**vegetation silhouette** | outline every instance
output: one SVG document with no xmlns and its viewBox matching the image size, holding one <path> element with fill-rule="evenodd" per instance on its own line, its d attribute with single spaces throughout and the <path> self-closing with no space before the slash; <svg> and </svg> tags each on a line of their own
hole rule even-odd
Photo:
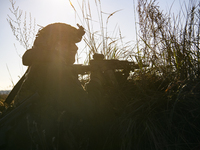
<svg viewBox="0 0 200 150">
<path fill-rule="evenodd" d="M 136 70 L 129 76 L 128 80 L 121 82 L 119 86 L 108 86 L 102 90 L 92 85 L 91 92 L 94 88 L 99 90 L 93 91 L 96 98 L 101 97 L 99 93 L 103 92 L 104 97 L 99 101 L 95 101 L 98 107 L 94 107 L 94 109 L 100 109 L 102 114 L 90 125 L 91 121 L 87 118 L 86 124 L 82 124 L 77 120 L 70 124 L 69 118 L 61 113 L 59 117 L 54 118 L 61 119 L 62 125 L 67 123 L 66 129 L 62 136 L 69 135 L 62 139 L 69 145 L 69 149 L 77 149 L 74 145 L 80 145 L 79 149 L 92 149 L 95 144 L 98 149 L 146 150 L 144 149 L 161 150 L 187 150 L 200 148 L 199 140 L 200 134 L 199 125 L 200 127 L 200 106 L 199 53 L 199 4 L 195 1 L 191 0 L 186 8 L 186 15 L 183 14 L 183 7 L 176 18 L 171 14 L 164 14 L 157 5 L 156 0 L 151 1 L 145 0 L 138 0 L 137 10 L 139 18 L 137 36 L 137 43 L 130 47 L 126 45 L 122 48 L 118 45 L 122 39 L 121 37 L 110 40 L 105 30 L 102 18 L 101 1 L 95 1 L 99 11 L 100 29 L 98 33 L 92 31 L 92 16 L 90 5 L 84 0 L 82 11 L 84 17 L 82 22 L 86 31 L 86 35 L 83 40 L 88 44 L 86 64 L 88 63 L 94 53 L 99 52 L 103 54 L 108 58 L 122 58 L 127 59 L 131 56 L 139 65 L 148 64 L 151 66 Z M 46 112 L 46 116 L 52 116 L 56 114 L 48 104 L 43 111 Z M 45 128 L 52 122 L 52 117 L 47 117 L 43 120 Z M 44 148 L 48 145 L 44 139 L 44 135 L 42 135 L 38 143 L 44 146 Z M 88 136 L 94 137 L 93 145 L 88 145 Z M 99 120 L 109 114 L 105 119 L 109 120 L 106 125 Z M 88 82 L 90 76 L 86 78 L 82 77 L 82 83 Z M 102 127 L 105 127 L 104 133 L 110 133 L 105 135 L 98 130 Z M 32 124 L 32 127 L 37 131 L 38 124 Z M 59 149 L 61 145 L 54 146 L 54 139 L 51 146 Z M 77 12 L 75 7 L 71 1 L 72 8 Z M 107 137 L 107 142 L 100 140 Z M 106 143 L 103 148 L 98 145 Z M 86 127 L 98 127 L 97 129 L 91 128 Z M 91 116 L 90 112 L 85 116 Z M 113 14 L 108 16 L 108 20 Z M 132 51 L 134 47 L 137 51 Z M 96 134 L 91 134 L 94 130 Z M 77 144 L 76 141 L 82 141 Z M 98 34 L 100 38 L 96 38 Z"/>
</svg>

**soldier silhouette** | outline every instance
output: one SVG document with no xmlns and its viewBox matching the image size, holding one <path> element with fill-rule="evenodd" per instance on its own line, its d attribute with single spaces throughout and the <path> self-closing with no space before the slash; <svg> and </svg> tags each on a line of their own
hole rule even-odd
<svg viewBox="0 0 200 150">
<path fill-rule="evenodd" d="M 100 89 L 102 89 L 102 80 L 98 80 L 99 74 L 93 75 L 94 80 L 91 80 L 90 87 L 91 91 L 85 91 L 77 78 L 77 74 L 73 70 L 73 65 L 78 48 L 75 43 L 80 42 L 85 32 L 82 26 L 78 25 L 78 29 L 67 24 L 61 23 L 55 23 L 48 25 L 39 31 L 34 42 L 33 47 L 25 52 L 22 58 L 23 64 L 29 67 L 18 92 L 13 101 L 13 104 L 16 108 L 22 104 L 24 100 L 38 92 L 39 97 L 30 106 L 28 111 L 16 121 L 14 127 L 10 130 L 6 137 L 7 142 L 4 147 L 6 149 L 72 149 L 102 149 L 109 145 L 107 149 L 114 149 L 112 144 L 108 143 L 110 137 L 115 135 L 109 135 L 111 126 L 115 121 L 115 116 L 108 102 L 104 99 L 102 94 L 99 94 Z M 92 86 L 97 90 L 96 93 Z"/>
</svg>

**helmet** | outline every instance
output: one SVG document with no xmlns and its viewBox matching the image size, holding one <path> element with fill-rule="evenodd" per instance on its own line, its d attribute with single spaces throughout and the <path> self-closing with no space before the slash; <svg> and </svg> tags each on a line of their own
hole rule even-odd
<svg viewBox="0 0 200 150">
<path fill-rule="evenodd" d="M 36 36 L 33 47 L 36 48 L 49 48 L 55 44 L 59 41 L 68 42 L 73 42 L 77 43 L 81 41 L 82 37 L 85 33 L 84 28 L 81 26 L 77 24 L 77 25 L 79 28 L 78 29 L 67 24 L 63 23 L 52 23 L 54 24 L 50 24 L 40 30 Z"/>
</svg>

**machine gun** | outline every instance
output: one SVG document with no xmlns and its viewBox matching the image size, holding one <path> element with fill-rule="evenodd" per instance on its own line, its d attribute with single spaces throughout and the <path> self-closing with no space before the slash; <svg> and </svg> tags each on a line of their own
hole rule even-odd
<svg viewBox="0 0 200 150">
<path fill-rule="evenodd" d="M 143 67 L 148 67 L 148 65 L 140 65 L 134 63 L 136 62 L 132 62 L 125 60 L 120 60 L 114 59 L 108 60 L 104 59 L 104 55 L 102 54 L 94 54 L 93 56 L 93 60 L 90 60 L 89 65 L 84 65 L 74 64 L 73 67 L 77 74 L 86 74 L 91 72 L 91 73 L 95 71 L 106 71 L 101 69 L 103 68 L 103 69 L 105 68 L 109 70 L 112 70 L 117 73 L 121 73 L 122 75 L 129 74 L 130 71 L 133 71 L 133 73 L 135 69 L 139 69 Z M 102 67 L 105 66 L 107 67 Z"/>
</svg>

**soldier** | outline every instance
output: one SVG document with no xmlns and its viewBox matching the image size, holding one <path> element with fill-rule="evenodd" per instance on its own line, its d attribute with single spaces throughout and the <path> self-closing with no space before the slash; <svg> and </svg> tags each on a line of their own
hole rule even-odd
<svg viewBox="0 0 200 150">
<path fill-rule="evenodd" d="M 100 94 L 96 96 L 98 92 L 88 91 L 87 92 L 83 89 L 74 72 L 72 65 L 75 61 L 75 56 L 78 49 L 76 43 L 81 41 L 82 37 L 85 33 L 83 27 L 78 25 L 78 29 L 67 24 L 61 23 L 54 23 L 45 27 L 39 31 L 34 42 L 32 49 L 26 51 L 22 59 L 24 65 L 29 66 L 28 72 L 18 93 L 14 100 L 14 106 L 16 107 L 20 105 L 24 99 L 37 92 L 40 96 L 39 100 L 36 100 L 27 113 L 22 117 L 11 131 L 7 138 L 8 144 L 5 149 L 84 149 L 103 149 L 108 138 L 110 125 L 115 121 L 115 117 L 108 103 L 104 101 Z M 97 74 L 91 82 L 97 90 L 102 89 L 103 80 L 97 78 L 101 75 Z"/>
</svg>

